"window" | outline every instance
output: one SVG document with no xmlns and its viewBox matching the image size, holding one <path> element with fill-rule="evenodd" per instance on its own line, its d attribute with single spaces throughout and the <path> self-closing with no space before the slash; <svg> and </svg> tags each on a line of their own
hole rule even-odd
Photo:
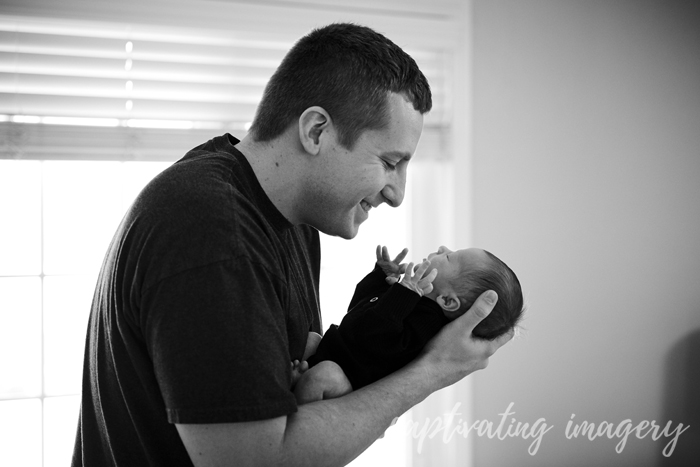
<svg viewBox="0 0 700 467">
<path fill-rule="evenodd" d="M 41 0 L 29 0 L 6 7 L 0 15 L 0 375 L 0 465 L 68 465 L 72 450 L 77 420 L 86 324 L 97 273 L 108 244 L 127 206 L 145 183 L 189 149 L 225 131 L 241 137 L 250 121 L 265 83 L 292 42 L 316 25 L 344 19 L 373 26 L 406 48 L 427 75 L 434 93 L 434 110 L 429 114 L 419 149 L 420 158 L 409 171 L 421 196 L 413 202 L 411 182 L 402 209 L 378 208 L 353 242 L 323 236 L 321 293 L 324 327 L 341 320 L 356 284 L 373 266 L 375 245 L 384 243 L 394 255 L 405 246 L 430 244 L 425 226 L 415 232 L 411 206 L 434 212 L 435 182 L 452 173 L 449 161 L 451 55 L 458 26 L 451 14 L 454 0 L 437 0 L 426 7 L 419 1 L 390 3 L 333 1 L 327 8 L 320 2 L 271 2 L 259 7 L 251 3 L 221 2 L 214 16 L 244 18 L 234 28 L 212 27 L 213 19 L 186 2 L 176 2 L 162 15 L 149 15 L 148 2 L 128 2 L 121 9 L 100 11 L 99 2 L 68 2 L 59 17 L 43 17 L 36 6 Z M 411 463 L 410 438 L 392 429 L 352 465 L 407 465 Z"/>
<path fill-rule="evenodd" d="M 65 161 L 28 161 L 0 160 L 0 214 L 4 227 L 0 232 L 0 349 L 3 377 L 0 381 L 0 438 L 8 448 L 0 450 L 0 465 L 41 465 L 48 466 L 69 464 L 77 423 L 85 337 L 90 306 L 100 265 L 112 236 L 125 211 L 142 187 L 154 176 L 171 163 L 163 162 Z M 372 219 L 353 242 L 324 236 L 321 296 L 325 327 L 341 320 L 354 289 L 352 280 L 359 281 L 373 266 L 376 243 L 386 244 L 395 254 L 410 242 L 407 211 L 381 207 L 382 215 L 375 211 Z M 395 461 L 397 452 L 405 452 L 405 440 L 397 433 L 389 432 L 384 440 L 358 459 L 355 465 L 373 465 L 376 458 L 388 453 Z"/>
<path fill-rule="evenodd" d="M 0 350 L 3 377 L 0 381 L 0 437 L 7 448 L 0 449 L 0 465 L 42 465 L 47 466 L 69 465 L 76 428 L 82 375 L 82 360 L 89 309 L 100 264 L 110 240 L 125 210 L 142 186 L 169 163 L 162 162 L 32 161 L 0 160 L 0 217 L 3 221 L 0 237 Z"/>
</svg>

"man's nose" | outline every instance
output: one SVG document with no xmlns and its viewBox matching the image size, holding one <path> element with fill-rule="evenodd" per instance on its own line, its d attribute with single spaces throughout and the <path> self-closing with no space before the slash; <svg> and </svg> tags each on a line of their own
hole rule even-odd
<svg viewBox="0 0 700 467">
<path fill-rule="evenodd" d="M 406 174 L 405 169 L 399 169 L 382 191 L 382 196 L 387 204 L 392 207 L 398 207 L 403 201 L 405 193 Z"/>
</svg>

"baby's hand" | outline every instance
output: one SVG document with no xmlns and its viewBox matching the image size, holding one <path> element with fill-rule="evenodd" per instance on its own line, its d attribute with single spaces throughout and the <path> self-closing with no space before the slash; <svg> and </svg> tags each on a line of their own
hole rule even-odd
<svg viewBox="0 0 700 467">
<path fill-rule="evenodd" d="M 429 293 L 433 290 L 433 285 L 432 283 L 436 277 L 438 272 L 437 269 L 432 269 L 426 277 L 425 274 L 431 264 L 428 260 L 424 260 L 423 262 L 414 268 L 412 263 L 409 264 L 403 277 L 400 282 L 400 284 L 414 291 L 420 295 L 423 296 Z"/>
<path fill-rule="evenodd" d="M 391 260 L 386 246 L 382 246 L 378 245 L 376 249 L 377 265 L 380 267 L 387 277 L 386 279 L 388 283 L 392 284 L 397 282 L 406 270 L 406 264 L 399 263 L 404 259 L 408 252 L 408 248 L 405 248 L 398 254 L 394 260 Z"/>
</svg>

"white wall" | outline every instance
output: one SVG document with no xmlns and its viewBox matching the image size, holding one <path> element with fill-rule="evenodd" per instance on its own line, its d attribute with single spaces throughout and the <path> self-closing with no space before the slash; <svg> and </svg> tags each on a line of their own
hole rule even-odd
<svg viewBox="0 0 700 467">
<path fill-rule="evenodd" d="M 515 412 L 505 420 L 532 423 L 543 416 L 553 428 L 545 434 L 536 456 L 527 454 L 533 439 L 476 437 L 476 466 L 619 466 L 696 465 L 700 456 L 700 165 L 700 3 L 672 1 L 633 1 L 475 0 L 474 5 L 474 241 L 507 261 L 520 277 L 529 307 L 522 335 L 494 356 L 488 369 L 474 376 L 476 419 L 493 421 L 496 427 L 511 401 Z M 635 427 L 640 421 L 692 425 L 681 437 L 671 458 L 661 456 L 670 437 L 636 439 L 633 434 L 619 455 L 614 450 L 621 438 L 567 439 L 563 433 L 573 413 L 576 421 L 619 423 L 628 418 Z"/>
</svg>

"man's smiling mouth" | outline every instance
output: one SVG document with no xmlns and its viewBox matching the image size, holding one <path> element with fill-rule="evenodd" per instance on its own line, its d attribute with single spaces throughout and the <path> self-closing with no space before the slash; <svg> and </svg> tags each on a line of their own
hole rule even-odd
<svg viewBox="0 0 700 467">
<path fill-rule="evenodd" d="M 372 207 L 373 206 L 369 203 L 363 200 L 360 203 L 360 205 L 363 209 L 365 212 L 369 212 Z"/>
</svg>

